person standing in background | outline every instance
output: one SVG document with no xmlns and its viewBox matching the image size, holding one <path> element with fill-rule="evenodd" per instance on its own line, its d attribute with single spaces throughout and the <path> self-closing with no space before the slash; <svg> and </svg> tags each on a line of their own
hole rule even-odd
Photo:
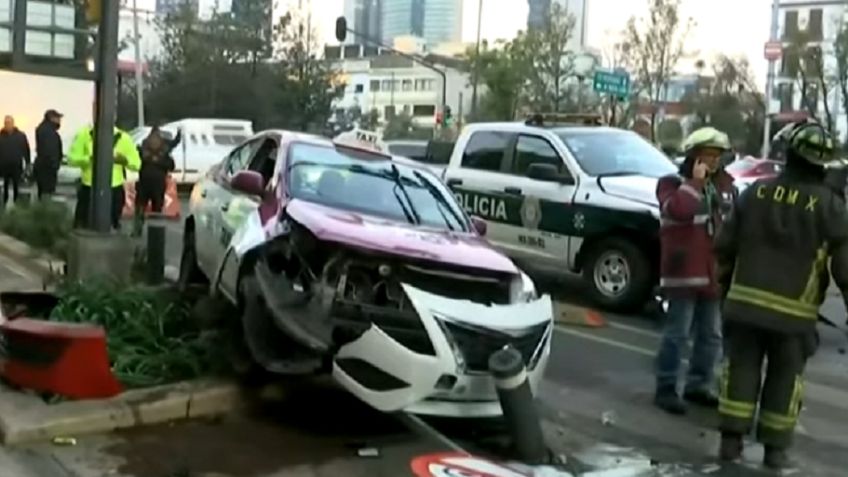
<svg viewBox="0 0 848 477">
<path fill-rule="evenodd" d="M 33 173 L 37 188 L 38 198 L 42 199 L 55 193 L 57 182 L 57 177 L 63 155 L 63 147 L 62 140 L 58 132 L 60 128 L 63 115 L 55 110 L 51 109 L 45 112 L 43 120 L 36 129 L 36 157 L 34 162 Z"/>
<path fill-rule="evenodd" d="M 161 213 L 164 205 L 168 175 L 174 170 L 175 164 L 170 151 L 182 140 L 180 131 L 172 141 L 166 141 L 158 127 L 153 127 L 151 131 L 140 147 L 141 163 L 141 168 L 136 188 L 135 213 L 133 235 L 141 236 L 144 222 L 145 210 L 149 202 L 153 213 Z"/>
<path fill-rule="evenodd" d="M 13 202 L 17 200 L 22 175 L 25 169 L 28 170 L 30 166 L 30 147 L 26 135 L 16 128 L 13 116 L 5 116 L 3 128 L 0 132 L 0 176 L 3 180 L 3 207 L 7 206 L 11 194 Z"/>
</svg>

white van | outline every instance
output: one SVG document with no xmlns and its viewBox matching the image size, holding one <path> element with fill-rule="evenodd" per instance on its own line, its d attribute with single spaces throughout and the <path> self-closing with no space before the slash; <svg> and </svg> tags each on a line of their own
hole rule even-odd
<svg viewBox="0 0 848 477">
<path fill-rule="evenodd" d="M 197 119 L 193 118 L 180 120 L 162 125 L 161 129 L 175 136 L 178 131 L 182 132 L 182 140 L 172 153 L 176 166 L 173 176 L 178 184 L 193 184 L 203 176 L 209 168 L 221 160 L 236 146 L 246 140 L 254 134 L 251 121 L 226 119 Z"/>
</svg>

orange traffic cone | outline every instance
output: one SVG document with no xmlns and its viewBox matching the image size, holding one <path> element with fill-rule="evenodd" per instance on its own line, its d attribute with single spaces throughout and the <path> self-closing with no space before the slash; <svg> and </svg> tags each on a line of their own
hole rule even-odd
<svg viewBox="0 0 848 477">
<path fill-rule="evenodd" d="M 557 324 L 580 326 L 596 328 L 606 326 L 606 321 L 601 314 L 594 310 L 563 302 L 554 302 L 554 310 L 555 320 Z"/>
</svg>

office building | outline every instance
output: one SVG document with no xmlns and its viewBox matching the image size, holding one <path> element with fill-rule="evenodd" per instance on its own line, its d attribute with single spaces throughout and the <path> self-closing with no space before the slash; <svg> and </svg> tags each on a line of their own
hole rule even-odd
<svg viewBox="0 0 848 477">
<path fill-rule="evenodd" d="M 446 42 L 456 42 L 461 41 L 462 31 L 462 0 L 382 0 L 382 39 L 386 42 L 391 43 L 395 37 L 411 35 L 423 38 L 429 45 L 433 45 Z"/>
<path fill-rule="evenodd" d="M 528 30 L 532 30 L 541 28 L 545 28 L 549 21 L 551 9 L 554 3 L 561 5 L 574 19 L 574 29 L 569 46 L 574 49 L 582 49 L 586 47 L 586 39 L 588 11 L 588 4 L 589 0 L 528 0 L 528 4 L 529 8 L 527 26 Z"/>
<path fill-rule="evenodd" d="M 373 40 L 378 42 L 382 42 L 382 17 L 383 13 L 382 8 L 384 0 L 345 0 L 345 7 L 344 14 L 348 22 L 349 27 L 358 33 L 358 35 L 349 35 L 346 43 L 351 44 L 370 45 L 369 40 Z"/>
</svg>

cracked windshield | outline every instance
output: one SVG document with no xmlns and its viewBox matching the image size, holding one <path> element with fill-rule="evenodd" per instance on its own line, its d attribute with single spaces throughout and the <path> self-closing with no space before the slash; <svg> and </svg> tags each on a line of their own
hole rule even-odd
<svg viewBox="0 0 848 477">
<path fill-rule="evenodd" d="M 672 477 L 845 476 L 848 465 L 848 44 L 848 0 L 0 0 L 0 477 L 262 477 L 316 475 L 351 477 Z"/>
</svg>

